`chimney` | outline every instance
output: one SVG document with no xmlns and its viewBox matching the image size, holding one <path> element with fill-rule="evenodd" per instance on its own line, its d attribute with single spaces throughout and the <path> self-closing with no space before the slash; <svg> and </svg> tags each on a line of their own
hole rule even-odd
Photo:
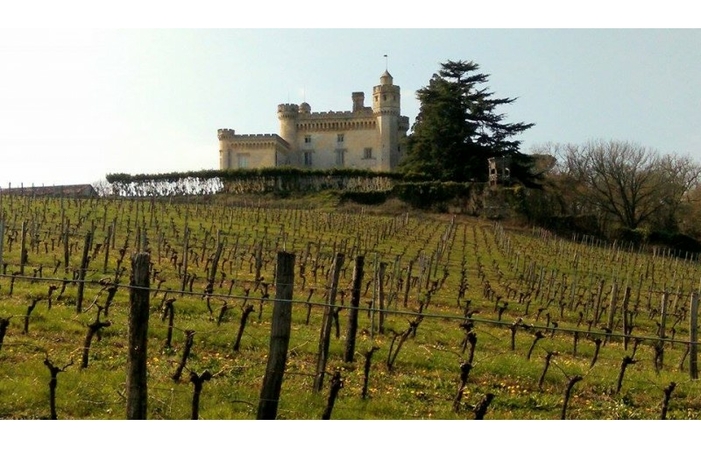
<svg viewBox="0 0 701 449">
<path fill-rule="evenodd" d="M 353 92 L 352 94 L 353 108 L 353 112 L 358 112 L 363 110 L 364 108 L 364 93 L 362 92 Z"/>
</svg>

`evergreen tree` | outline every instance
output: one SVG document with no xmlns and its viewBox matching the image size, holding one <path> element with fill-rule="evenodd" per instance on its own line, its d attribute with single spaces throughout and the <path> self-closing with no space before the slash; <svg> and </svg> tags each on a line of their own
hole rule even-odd
<svg viewBox="0 0 701 449">
<path fill-rule="evenodd" d="M 478 72 L 479 66 L 471 61 L 448 61 L 441 64 L 441 68 L 431 79 L 428 85 L 418 90 L 417 95 L 421 105 L 419 113 L 408 137 L 407 154 L 400 166 L 400 170 L 407 174 L 421 174 L 437 180 L 464 181 L 486 181 L 488 177 L 487 160 L 492 157 L 511 156 L 511 176 L 531 186 L 535 178 L 530 171 L 533 158 L 519 152 L 520 140 L 513 140 L 514 136 L 532 127 L 533 123 L 503 123 L 505 115 L 495 112 L 498 107 L 512 103 L 515 98 L 493 98 L 493 93 L 480 86 L 488 80 L 488 75 Z"/>
</svg>

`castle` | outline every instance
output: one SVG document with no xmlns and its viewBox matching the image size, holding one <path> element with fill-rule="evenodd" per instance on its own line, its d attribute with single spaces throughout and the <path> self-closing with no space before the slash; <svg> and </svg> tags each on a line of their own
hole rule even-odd
<svg viewBox="0 0 701 449">
<path fill-rule="evenodd" d="M 400 87 L 393 84 L 393 77 L 386 71 L 380 76 L 380 84 L 373 87 L 372 107 L 364 106 L 364 92 L 352 92 L 352 110 L 339 112 L 312 112 L 309 103 L 278 105 L 277 113 L 280 124 L 280 134 L 237 134 L 231 129 L 218 129 L 220 159 L 220 170 L 288 166 L 316 169 L 343 167 L 380 171 L 393 171 L 405 153 L 405 140 L 409 125 L 409 118 L 400 115 Z"/>
</svg>

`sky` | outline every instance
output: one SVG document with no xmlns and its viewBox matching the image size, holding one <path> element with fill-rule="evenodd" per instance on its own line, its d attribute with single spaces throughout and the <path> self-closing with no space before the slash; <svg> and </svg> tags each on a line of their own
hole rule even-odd
<svg viewBox="0 0 701 449">
<path fill-rule="evenodd" d="M 571 3 L 565 12 L 558 2 L 543 15 L 506 1 L 513 10 L 509 16 L 500 11 L 500 1 L 487 10 L 443 6 L 439 13 L 405 12 L 379 3 L 359 1 L 337 21 L 332 11 L 318 15 L 307 13 L 329 3 L 296 3 L 304 12 L 294 11 L 292 3 L 268 3 L 236 9 L 205 0 L 201 9 L 168 11 L 147 3 L 97 6 L 89 2 L 68 2 L 68 7 L 47 4 L 34 16 L 34 1 L 0 20 L 0 187 L 95 183 L 110 173 L 157 173 L 218 168 L 218 128 L 230 128 L 241 134 L 278 133 L 277 104 L 309 102 L 313 112 L 351 110 L 351 92 L 364 91 L 367 105 L 382 73 L 388 69 L 402 93 L 401 113 L 413 122 L 420 108 L 415 94 L 447 60 L 474 61 L 489 78 L 484 86 L 498 98 L 511 97 L 516 101 L 500 110 L 509 122 L 527 122 L 536 124 L 521 135 L 523 153 L 548 143 L 582 143 L 594 139 L 630 141 L 662 152 L 689 155 L 701 162 L 701 32 L 689 19 L 695 15 L 668 2 L 665 11 L 638 11 L 638 15 L 600 3 L 606 14 L 599 14 L 598 2 Z M 546 7 L 551 2 L 524 3 Z M 273 8 L 281 14 L 267 15 Z M 475 17 L 497 17 L 476 21 Z"/>
</svg>

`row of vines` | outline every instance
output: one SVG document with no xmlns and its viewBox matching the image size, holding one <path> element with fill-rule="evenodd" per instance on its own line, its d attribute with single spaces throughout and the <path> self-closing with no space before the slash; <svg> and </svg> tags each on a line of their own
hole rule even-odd
<svg viewBox="0 0 701 449">
<path fill-rule="evenodd" d="M 406 213 L 392 216 L 365 212 L 355 214 L 279 207 L 248 207 L 148 199 L 81 199 L 0 196 L 0 418 L 124 419 L 127 400 L 126 367 L 134 256 L 148 253 L 148 419 L 253 419 L 261 401 L 276 400 L 278 419 L 620 419 L 699 418 L 701 406 L 696 370 L 696 296 L 701 275 L 696 257 L 673 255 L 661 249 L 634 250 L 628 246 L 591 241 L 586 235 L 565 241 L 539 229 L 515 231 L 494 223 L 453 216 Z M 276 265 L 280 253 L 294 254 L 291 331 L 280 397 L 262 397 L 278 283 Z"/>
</svg>

